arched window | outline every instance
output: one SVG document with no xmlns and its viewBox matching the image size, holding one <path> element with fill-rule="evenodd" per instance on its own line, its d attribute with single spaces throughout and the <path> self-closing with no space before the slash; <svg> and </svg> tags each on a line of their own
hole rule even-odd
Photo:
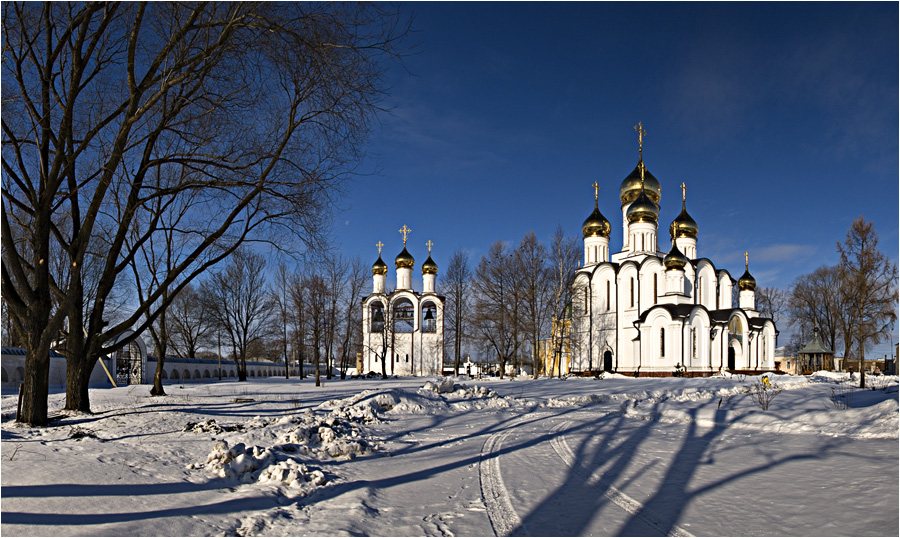
<svg viewBox="0 0 900 538">
<path fill-rule="evenodd" d="M 610 293 L 611 283 L 608 279 L 606 285 L 606 310 L 609 311 L 611 310 L 611 297 Z"/>
<path fill-rule="evenodd" d="M 385 323 L 385 315 L 383 302 L 373 302 L 370 306 L 370 315 L 371 333 L 380 333 L 384 331 Z"/>
<path fill-rule="evenodd" d="M 664 328 L 660 328 L 660 357 L 664 357 L 665 355 L 665 330 Z"/>
<path fill-rule="evenodd" d="M 634 282 L 634 278 L 630 278 L 630 305 L 632 308 L 635 306 L 634 301 L 634 287 L 635 289 Z"/>
<path fill-rule="evenodd" d="M 693 328 L 691 329 L 692 345 L 692 356 L 693 358 L 697 358 L 698 354 L 697 345 L 697 330 Z"/>
<path fill-rule="evenodd" d="M 653 279 L 654 304 L 656 304 L 658 300 L 658 275 L 654 272 Z"/>
<path fill-rule="evenodd" d="M 412 333 L 415 329 L 415 308 L 409 299 L 403 298 L 394 303 L 392 310 L 394 318 L 394 333 Z"/>
<path fill-rule="evenodd" d="M 437 310 L 435 304 L 431 302 L 425 302 L 422 307 L 422 332 L 436 332 L 436 318 Z"/>
<path fill-rule="evenodd" d="M 697 298 L 697 302 L 698 304 L 702 304 L 703 277 L 699 277 L 698 281 Z"/>
</svg>

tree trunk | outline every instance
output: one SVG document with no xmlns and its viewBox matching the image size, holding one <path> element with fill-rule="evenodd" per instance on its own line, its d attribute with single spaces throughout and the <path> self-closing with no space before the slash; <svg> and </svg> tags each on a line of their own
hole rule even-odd
<svg viewBox="0 0 900 538">
<path fill-rule="evenodd" d="M 866 389 L 865 382 L 864 357 L 864 349 L 861 342 L 860 344 L 860 355 L 858 361 L 860 378 L 860 382 L 859 389 Z"/>
<path fill-rule="evenodd" d="M 315 386 L 317 387 L 321 386 L 320 375 L 320 359 L 318 345 L 314 352 L 315 363 L 314 367 L 315 377 Z"/>
<path fill-rule="evenodd" d="M 166 396 L 162 382 L 162 374 L 165 362 L 164 355 L 162 355 L 157 357 L 157 364 L 154 376 L 153 386 L 150 392 L 151 396 Z"/>
<path fill-rule="evenodd" d="M 97 359 L 90 361 L 76 357 L 76 361 L 67 363 L 67 401 L 66 410 L 73 410 L 85 413 L 91 413 L 90 405 L 89 384 L 92 371 Z M 70 368 L 73 370 L 70 375 Z"/>
<path fill-rule="evenodd" d="M 48 422 L 48 396 L 49 390 L 50 346 L 48 341 L 45 345 L 26 347 L 26 360 L 23 384 L 22 409 L 17 421 L 36 426 L 45 426 Z"/>
<path fill-rule="evenodd" d="M 236 362 L 236 367 L 238 371 L 238 380 L 244 382 L 242 381 L 247 381 L 246 358 L 242 356 L 235 359 L 235 364 Z"/>
</svg>

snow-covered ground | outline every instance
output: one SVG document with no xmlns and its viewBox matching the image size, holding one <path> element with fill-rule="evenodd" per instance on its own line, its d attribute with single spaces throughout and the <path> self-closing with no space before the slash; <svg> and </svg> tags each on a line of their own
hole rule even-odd
<svg viewBox="0 0 900 538">
<path fill-rule="evenodd" d="M 168 397 L 150 398 L 148 385 L 92 390 L 93 416 L 65 415 L 45 429 L 14 424 L 15 394 L 2 397 L 2 534 L 55 536 L 348 535 L 408 536 L 567 535 L 898 536 L 898 378 L 867 378 L 878 390 L 860 391 L 840 375 L 823 373 L 808 377 L 772 376 L 771 382 L 783 389 L 764 412 L 747 391 L 760 378 L 637 379 L 609 376 L 603 379 L 446 379 L 332 380 L 317 388 L 310 380 L 257 379 L 253 381 L 167 386 Z M 64 394 L 53 394 L 50 408 L 58 414 Z"/>
</svg>

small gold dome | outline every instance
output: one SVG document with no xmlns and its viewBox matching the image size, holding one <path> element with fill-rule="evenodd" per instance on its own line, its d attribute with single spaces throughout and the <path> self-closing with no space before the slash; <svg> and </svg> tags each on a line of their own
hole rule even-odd
<svg viewBox="0 0 900 538">
<path fill-rule="evenodd" d="M 749 273 L 748 267 L 740 278 L 738 282 L 738 287 L 740 291 L 756 291 L 757 283 L 754 277 Z"/>
<path fill-rule="evenodd" d="M 647 169 L 643 162 L 641 157 L 638 164 L 635 168 L 623 181 L 620 187 L 620 199 L 623 205 L 634 201 L 639 197 L 642 190 L 641 185 L 641 170 L 643 167 L 644 175 L 644 191 L 653 203 L 658 204 L 661 196 L 661 187 L 659 182 Z"/>
<path fill-rule="evenodd" d="M 658 208 L 649 196 L 645 192 L 641 192 L 630 206 L 626 212 L 626 217 L 629 223 L 644 222 L 658 222 Z"/>
<path fill-rule="evenodd" d="M 601 236 L 604 237 L 609 238 L 611 229 L 609 221 L 600 213 L 596 200 L 595 203 L 595 207 L 592 213 L 584 222 L 582 228 L 584 238 Z"/>
<path fill-rule="evenodd" d="M 407 250 L 405 246 L 401 252 L 395 259 L 395 265 L 397 269 L 406 268 L 413 268 L 415 264 L 415 261 L 413 257 Z"/>
<path fill-rule="evenodd" d="M 386 263 L 382 259 L 380 255 L 372 267 L 372 271 L 373 275 L 386 275 L 388 271 L 388 267 Z"/>
<path fill-rule="evenodd" d="M 699 232 L 699 228 L 697 222 L 687 213 L 684 201 L 683 204 L 682 211 L 670 226 L 670 234 L 672 238 L 682 238 L 687 237 L 696 239 Z"/>
<path fill-rule="evenodd" d="M 663 263 L 667 270 L 684 269 L 689 262 L 686 256 L 685 257 L 674 243 L 670 252 L 663 258 Z"/>
<path fill-rule="evenodd" d="M 433 260 L 430 255 L 429 256 L 422 266 L 422 270 L 423 274 L 437 274 L 438 270 L 438 266 Z"/>
</svg>

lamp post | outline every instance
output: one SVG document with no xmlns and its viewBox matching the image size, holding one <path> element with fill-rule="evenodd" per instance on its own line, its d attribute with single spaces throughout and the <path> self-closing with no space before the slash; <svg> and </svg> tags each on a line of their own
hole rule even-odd
<svg viewBox="0 0 900 538">
<path fill-rule="evenodd" d="M 218 377 L 220 381 L 222 379 L 221 366 L 221 337 L 220 332 L 217 328 L 217 349 L 218 371 Z"/>
</svg>

